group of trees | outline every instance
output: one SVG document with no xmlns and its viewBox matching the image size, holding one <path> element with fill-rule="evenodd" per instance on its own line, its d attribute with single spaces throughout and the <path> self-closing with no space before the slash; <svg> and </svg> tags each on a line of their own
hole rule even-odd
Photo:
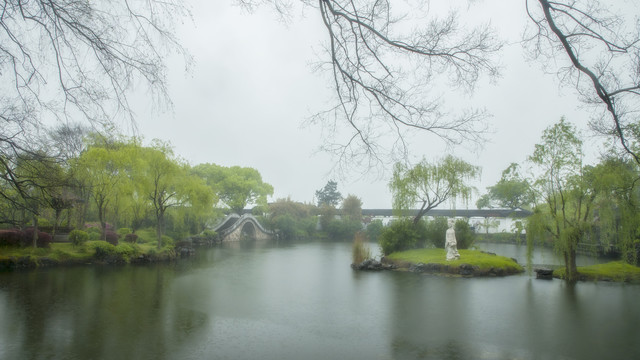
<svg viewBox="0 0 640 360">
<path fill-rule="evenodd" d="M 429 244 L 436 247 L 444 248 L 446 231 L 448 227 L 446 218 L 437 218 L 425 221 L 424 217 L 429 211 L 446 202 L 454 203 L 458 200 L 468 202 L 471 198 L 475 189 L 469 182 L 479 176 L 480 168 L 454 156 L 448 155 L 441 159 L 431 163 L 425 159 L 413 166 L 409 166 L 403 163 L 396 163 L 392 178 L 389 184 L 393 199 L 393 210 L 401 219 L 393 222 L 382 232 L 380 241 L 382 250 L 384 254 L 416 247 L 423 247 Z M 473 241 L 473 234 L 467 220 L 457 219 L 455 226 L 459 247 L 464 249 L 469 247 Z M 416 205 L 420 207 L 411 222 L 407 217 L 410 210 L 414 210 Z"/>
<path fill-rule="evenodd" d="M 264 221 L 269 228 L 278 232 L 282 238 L 289 239 L 317 237 L 327 236 L 333 239 L 352 239 L 357 231 L 361 231 L 363 226 L 362 207 L 362 201 L 356 196 L 350 194 L 344 199 L 337 188 L 337 182 L 330 180 L 324 187 L 316 192 L 317 204 L 306 204 L 294 201 L 289 198 L 276 200 L 268 205 Z"/>
<path fill-rule="evenodd" d="M 640 170 L 637 163 L 628 157 L 622 157 L 611 151 L 605 153 L 596 165 L 584 165 L 583 141 L 573 125 L 562 119 L 544 131 L 540 142 L 528 159 L 533 167 L 530 190 L 534 199 L 534 214 L 527 222 L 527 239 L 530 244 L 534 241 L 551 241 L 559 252 L 564 256 L 567 278 L 574 281 L 577 277 L 576 260 L 576 252 L 579 243 L 602 245 L 615 245 L 625 261 L 638 265 L 638 250 L 640 250 L 639 215 L 640 198 L 636 183 L 640 176 Z"/>
<path fill-rule="evenodd" d="M 522 165 L 512 164 L 503 172 L 500 180 L 493 186 L 477 202 L 478 207 L 500 206 L 513 208 L 520 207 L 532 209 L 534 214 L 526 220 L 527 241 L 530 247 L 540 243 L 550 244 L 564 257 L 567 278 L 574 281 L 577 277 L 576 254 L 580 243 L 614 251 L 620 254 L 622 259 L 632 264 L 638 264 L 640 248 L 640 193 L 637 183 L 640 178 L 640 168 L 634 157 L 609 149 L 601 155 L 598 163 L 591 165 L 584 163 L 583 138 L 574 125 L 562 118 L 559 122 L 545 129 L 533 152 Z M 521 170 L 524 166 L 527 170 L 525 175 Z M 636 146 L 629 148 L 635 152 Z"/>
<path fill-rule="evenodd" d="M 583 138 L 574 125 L 562 118 L 559 122 L 546 129 L 533 152 L 523 164 L 512 164 L 504 170 L 500 179 L 496 184 L 487 188 L 487 193 L 481 196 L 477 202 L 478 208 L 487 207 L 525 208 L 533 210 L 533 215 L 526 221 L 526 233 L 529 246 L 539 243 L 551 244 L 565 259 L 566 275 L 569 280 L 577 279 L 576 256 L 579 244 L 595 245 L 599 248 L 614 249 L 629 263 L 638 264 L 640 249 L 640 194 L 637 183 L 640 178 L 640 166 L 633 156 L 608 149 L 596 165 L 584 164 Z M 381 234 L 384 253 L 423 245 L 426 238 L 438 247 L 437 234 L 446 228 L 427 234 L 427 226 L 435 227 L 436 223 L 424 223 L 420 220 L 426 212 L 446 201 L 469 200 L 475 189 L 469 184 L 479 173 L 480 169 L 452 156 L 447 156 L 431 164 L 425 160 L 412 167 L 401 164 L 396 164 L 390 186 L 393 195 L 394 209 L 400 216 L 418 205 L 419 209 L 412 223 L 404 219 L 392 225 Z M 635 152 L 640 142 L 629 139 L 630 149 Z M 465 231 L 462 226 L 457 233 Z"/>
<path fill-rule="evenodd" d="M 401 218 L 392 222 L 388 225 L 382 228 L 379 240 L 379 243 L 383 254 L 386 255 L 399 251 L 426 247 L 445 248 L 446 232 L 449 226 L 447 217 L 436 217 L 431 219 L 422 218 L 417 222 L 408 218 Z M 454 227 L 456 236 L 457 246 L 460 249 L 467 249 L 475 242 L 475 234 L 469 224 L 467 219 L 456 219 Z"/>
<path fill-rule="evenodd" d="M 260 174 L 253 168 L 227 167 L 210 164 L 203 164 L 193 167 L 175 155 L 169 144 L 155 140 L 148 146 L 144 146 L 139 139 L 115 136 L 107 138 L 81 131 L 75 133 L 77 143 L 83 143 L 76 152 L 63 159 L 44 146 L 36 158 L 19 152 L 16 159 L 8 159 L 16 165 L 9 168 L 19 182 L 19 187 L 12 181 L 0 181 L 0 189 L 3 199 L 0 203 L 0 224 L 22 228 L 29 226 L 37 228 L 42 218 L 51 225 L 54 233 L 65 217 L 67 226 L 83 230 L 87 221 L 98 221 L 104 240 L 111 227 L 126 227 L 134 232 L 143 226 L 155 226 L 159 249 L 169 220 L 174 234 L 180 236 L 201 232 L 225 208 L 237 211 L 249 204 L 266 205 L 267 196 L 273 193 L 271 185 L 262 182 Z M 58 129 L 50 134 L 65 132 Z"/>
<path fill-rule="evenodd" d="M 18 223 L 30 217 L 36 227 L 41 208 L 53 209 L 55 219 L 73 204 L 88 208 L 91 198 L 101 223 L 111 216 L 121 219 L 126 208 L 136 219 L 144 209 L 152 212 L 160 234 L 170 208 L 197 209 L 217 199 L 202 184 L 228 186 L 216 177 L 217 169 L 198 168 L 202 181 L 183 176 L 192 170 L 173 155 L 165 143 L 144 147 L 120 141 L 95 143 L 82 160 L 79 152 L 70 157 L 52 156 L 37 137 L 44 120 L 55 119 L 65 124 L 75 119 L 108 126 L 118 117 L 134 118 L 127 98 L 134 84 L 146 84 L 161 103 L 168 103 L 164 57 L 168 50 L 185 54 L 173 35 L 173 23 L 189 13 L 181 1 L 97 2 L 72 2 L 66 1 L 28 2 L 4 1 L 0 21 L 0 75 L 3 90 L 0 96 L 0 197 L 4 221 Z M 338 154 L 340 159 L 367 166 L 407 156 L 412 131 L 426 131 L 451 144 L 482 140 L 485 112 L 467 108 L 455 113 L 445 106 L 445 97 L 430 90 L 448 82 L 451 88 L 473 89 L 481 75 L 497 76 L 496 58 L 503 44 L 487 24 L 465 29 L 455 12 L 441 17 L 422 2 L 393 6 L 390 1 L 325 0 L 301 3 L 315 8 L 326 29 L 326 62 L 336 96 L 336 105 L 314 118 L 330 133 L 325 148 Z M 569 136 L 561 124 L 545 133 L 541 147 L 529 158 L 542 173 L 523 182 L 509 169 L 484 200 L 500 202 L 501 192 L 518 191 L 518 187 L 530 185 L 534 198 L 513 199 L 508 205 L 532 203 L 536 210 L 528 235 L 545 233 L 561 245 L 571 269 L 577 240 L 583 239 L 593 219 L 598 219 L 599 238 L 616 237 L 625 250 L 636 236 L 635 220 L 637 167 L 640 162 L 637 147 L 640 98 L 640 33 L 634 11 L 623 11 L 600 1 L 577 2 L 570 0 L 523 0 L 531 24 L 522 41 L 533 59 L 540 59 L 545 64 L 558 64 L 558 77 L 594 109 L 590 124 L 595 132 L 613 138 L 629 158 L 616 155 L 591 168 L 581 163 L 580 138 Z M 401 209 L 418 200 L 423 210 L 441 201 L 410 190 L 425 185 L 413 180 L 434 172 L 423 163 L 413 168 L 398 165 L 395 171 L 403 181 L 393 181 L 394 202 Z M 270 188 L 261 186 L 255 195 L 242 188 L 240 197 L 217 192 L 218 200 L 233 208 L 240 208 L 243 198 L 258 200 Z M 246 7 L 268 3 L 285 16 L 291 4 L 276 0 L 241 0 Z M 446 179 L 450 196 L 467 198 L 467 190 Z M 404 23 L 404 19 L 422 19 L 415 27 Z M 464 176 L 473 177 L 478 170 L 470 166 Z M 569 142 L 561 146 L 550 142 L 555 137 Z M 138 150 L 139 157 L 123 160 Z M 82 170 L 70 171 L 82 162 Z M 71 151 L 76 142 L 67 142 Z M 617 171 L 619 177 L 606 176 Z M 173 186 L 184 180 L 184 186 Z"/>
</svg>

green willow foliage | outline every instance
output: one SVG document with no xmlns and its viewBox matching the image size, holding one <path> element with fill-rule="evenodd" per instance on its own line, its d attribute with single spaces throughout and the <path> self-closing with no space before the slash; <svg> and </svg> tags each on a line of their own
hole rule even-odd
<svg viewBox="0 0 640 360">
<path fill-rule="evenodd" d="M 448 201 L 454 201 L 458 199 L 469 201 L 475 188 L 469 185 L 469 181 L 478 177 L 480 173 L 480 168 L 455 157 L 450 155 L 434 163 L 429 163 L 424 159 L 413 167 L 409 167 L 401 163 L 395 163 L 392 180 L 389 185 L 393 199 L 393 208 L 398 216 L 418 205 L 420 209 L 414 220 L 415 224 L 430 210 Z"/>
<path fill-rule="evenodd" d="M 534 153 L 529 157 L 529 161 L 537 168 L 539 175 L 533 180 L 533 188 L 541 202 L 535 207 L 534 214 L 529 220 L 529 227 L 527 231 L 527 242 L 532 243 L 537 238 L 549 236 L 552 240 L 555 249 L 564 256 L 567 279 L 572 281 L 577 279 L 576 253 L 578 243 L 586 234 L 587 222 L 591 222 L 594 194 L 590 190 L 583 169 L 583 162 L 582 141 L 579 137 L 574 126 L 561 118 L 559 122 L 544 130 L 540 143 L 535 145 Z"/>
<path fill-rule="evenodd" d="M 578 277 L 575 259 L 579 247 L 590 249 L 594 255 L 601 251 L 610 251 L 619 252 L 623 260 L 631 264 L 638 264 L 638 253 L 640 249 L 640 197 L 637 181 L 640 175 L 637 164 L 622 157 L 617 157 L 613 151 L 595 166 L 583 166 L 582 142 L 574 126 L 561 119 L 560 122 L 546 129 L 530 160 L 537 167 L 538 175 L 532 182 L 538 202 L 531 217 L 527 220 L 527 239 L 529 258 L 533 247 L 537 244 L 549 244 L 565 258 L 566 279 L 573 281 Z"/>
</svg>

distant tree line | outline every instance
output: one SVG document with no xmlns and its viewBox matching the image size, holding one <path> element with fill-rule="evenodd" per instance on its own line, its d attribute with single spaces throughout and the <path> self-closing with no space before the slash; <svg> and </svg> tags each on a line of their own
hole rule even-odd
<svg viewBox="0 0 640 360">
<path fill-rule="evenodd" d="M 317 204 L 307 204 L 294 201 L 289 198 L 277 200 L 269 204 L 264 221 L 269 228 L 275 231 L 283 238 L 288 239 L 311 238 L 325 238 L 351 240 L 355 234 L 363 229 L 362 202 L 356 195 L 349 195 L 344 199 L 337 188 L 337 182 L 330 180 L 324 187 L 315 193 Z"/>
</svg>

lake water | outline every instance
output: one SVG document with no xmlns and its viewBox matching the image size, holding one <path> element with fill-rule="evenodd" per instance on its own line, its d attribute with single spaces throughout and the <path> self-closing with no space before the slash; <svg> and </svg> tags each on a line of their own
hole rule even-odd
<svg viewBox="0 0 640 360">
<path fill-rule="evenodd" d="M 286 244 L 266 242 L 215 247 L 201 250 L 196 258 L 164 265 L 59 268 L 20 272 L 0 273 L 0 359 L 620 359 L 640 359 L 640 286 L 610 283 L 581 283 L 571 286 L 559 280 L 538 280 L 527 274 L 498 278 L 456 278 L 398 272 L 355 272 L 350 269 L 350 243 L 318 242 Z M 524 250 L 514 245 L 486 246 L 488 250 L 514 257 Z"/>
</svg>

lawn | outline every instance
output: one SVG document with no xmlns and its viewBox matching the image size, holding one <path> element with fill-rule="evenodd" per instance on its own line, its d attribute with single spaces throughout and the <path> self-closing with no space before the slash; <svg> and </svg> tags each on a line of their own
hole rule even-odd
<svg viewBox="0 0 640 360">
<path fill-rule="evenodd" d="M 585 281 L 612 281 L 623 282 L 640 283 L 640 268 L 621 261 L 616 261 L 605 263 L 582 267 L 578 267 L 579 279 Z M 564 267 L 555 270 L 552 276 L 559 278 L 564 278 L 565 272 Z"/>
<path fill-rule="evenodd" d="M 474 250 L 459 250 L 460 256 L 459 260 L 446 261 L 446 249 L 433 248 L 428 249 L 417 249 L 393 253 L 386 257 L 386 259 L 401 266 L 408 267 L 412 264 L 436 264 L 442 266 L 434 268 L 439 268 L 448 273 L 454 273 L 463 265 L 469 265 L 473 267 L 477 267 L 476 275 L 509 274 L 522 272 L 525 270 L 516 261 L 510 258 Z"/>
</svg>

